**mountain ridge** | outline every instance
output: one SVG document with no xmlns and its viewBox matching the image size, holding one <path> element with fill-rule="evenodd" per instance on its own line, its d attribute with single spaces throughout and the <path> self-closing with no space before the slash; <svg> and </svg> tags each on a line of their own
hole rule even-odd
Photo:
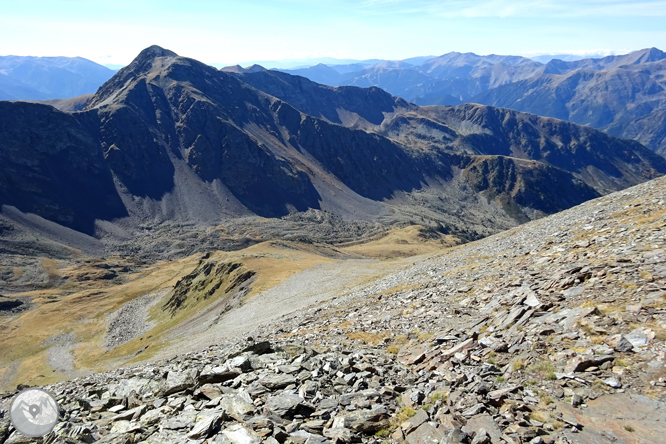
<svg viewBox="0 0 666 444">
<path fill-rule="evenodd" d="M 443 226 L 467 240 L 494 232 L 666 173 L 666 162 L 638 144 L 609 138 L 601 133 L 506 110 L 484 107 L 420 108 L 376 88 L 326 87 L 297 76 L 263 70 L 251 73 L 227 73 L 159 47 L 150 47 L 103 85 L 81 111 L 62 115 L 47 107 L 39 110 L 54 119 L 65 119 L 75 132 L 83 131 L 96 148 L 89 148 L 95 160 L 77 156 L 84 171 L 89 163 L 100 175 L 101 187 L 112 195 L 119 213 L 109 216 L 92 206 L 93 215 L 78 215 L 71 204 L 52 196 L 45 200 L 52 210 L 39 210 L 44 201 L 27 195 L 21 203 L 10 198 L 13 192 L 11 180 L 0 203 L 49 218 L 53 211 L 71 215 L 57 221 L 91 235 L 99 232 L 106 244 L 119 248 L 145 225 L 156 228 L 170 223 L 195 224 L 181 235 L 224 221 L 255 216 L 277 219 L 313 210 L 332 213 L 369 229 L 368 223 L 389 226 L 408 223 L 418 216 L 432 226 Z M 52 179 L 41 186 L 53 185 L 49 192 L 58 193 L 63 189 Z M 31 120 L 27 119 L 11 131 L 22 132 Z M 35 166 L 34 174 L 45 175 L 44 166 Z M 7 112 L 25 105 L 6 103 Z M 0 147 L 0 154 L 11 148 L 6 140 Z M 151 250 L 152 245 L 130 247 Z M 188 252 L 197 246 L 186 242 Z M 567 195 L 559 192 L 560 188 L 572 191 Z M 72 175 L 64 170 L 50 173 Z M 75 198 L 78 191 L 67 192 Z"/>
</svg>

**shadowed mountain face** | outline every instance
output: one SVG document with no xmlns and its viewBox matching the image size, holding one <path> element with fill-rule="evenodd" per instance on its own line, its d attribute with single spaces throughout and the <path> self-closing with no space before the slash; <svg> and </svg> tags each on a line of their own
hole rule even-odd
<svg viewBox="0 0 666 444">
<path fill-rule="evenodd" d="M 50 220 L 88 234 L 94 234 L 94 220 L 99 219 L 109 220 L 127 216 L 127 212 L 114 185 L 111 171 L 95 141 L 73 116 L 57 111 L 49 106 L 18 102 L 0 102 L 0 204 L 14 206 L 24 212 L 36 213 Z"/>
<path fill-rule="evenodd" d="M 165 221 L 213 225 L 224 219 L 253 215 L 279 217 L 312 209 L 329 211 L 347 220 L 367 220 L 390 224 L 416 216 L 435 221 L 463 221 L 466 214 L 476 214 L 491 231 L 581 203 L 586 200 L 666 173 L 666 161 L 637 143 L 618 140 L 590 128 L 512 111 L 482 106 L 417 107 L 376 88 L 328 87 L 280 72 L 224 72 L 158 47 L 150 47 L 103 85 L 80 112 L 63 113 L 43 104 L 3 103 L 0 111 L 7 116 L 0 127 L 0 202 L 88 233 L 94 232 L 93 221 L 124 218 L 123 226 L 153 226 Z"/>
</svg>

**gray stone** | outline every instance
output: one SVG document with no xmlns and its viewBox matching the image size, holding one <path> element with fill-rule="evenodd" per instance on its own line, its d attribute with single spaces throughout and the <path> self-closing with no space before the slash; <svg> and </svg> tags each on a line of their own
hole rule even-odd
<svg viewBox="0 0 666 444">
<path fill-rule="evenodd" d="M 428 414 L 422 409 L 418 409 L 415 415 L 407 420 L 400 425 L 405 435 L 407 435 L 413 431 L 424 423 L 429 420 Z"/>
<path fill-rule="evenodd" d="M 140 419 L 140 423 L 147 426 L 151 426 L 159 423 L 164 417 L 165 413 L 158 409 L 154 409 L 149 411 L 142 415 Z"/>
<path fill-rule="evenodd" d="M 236 424 L 230 426 L 221 432 L 221 433 L 227 437 L 230 443 L 235 444 L 261 444 L 261 438 L 252 431 L 243 426 L 244 425 Z"/>
<path fill-rule="evenodd" d="M 485 429 L 482 428 L 478 430 L 474 436 L 473 441 L 472 439 L 471 444 L 490 444 L 491 442 L 490 436 L 488 434 Z"/>
<path fill-rule="evenodd" d="M 501 430 L 491 415 L 485 413 L 472 417 L 467 421 L 466 428 L 475 432 L 477 432 L 482 429 L 488 434 L 492 443 L 495 444 L 500 443 L 502 432 Z"/>
<path fill-rule="evenodd" d="M 321 434 L 323 429 L 327 422 L 328 421 L 322 420 L 311 420 L 301 425 L 300 428 L 310 433 L 312 433 Z"/>
<path fill-rule="evenodd" d="M 171 417 L 161 421 L 160 426 L 163 429 L 172 430 L 176 430 L 190 428 L 193 424 L 193 418 L 181 417 Z"/>
<path fill-rule="evenodd" d="M 445 435 L 440 442 L 440 444 L 463 444 L 467 443 L 467 434 L 460 429 L 456 428 L 449 431 Z"/>
<path fill-rule="evenodd" d="M 293 376 L 288 374 L 279 374 L 272 374 L 265 377 L 257 381 L 270 390 L 276 390 L 285 388 L 288 386 L 297 382 L 296 378 Z"/>
<path fill-rule="evenodd" d="M 126 421 L 116 421 L 111 429 L 111 433 L 126 434 L 133 433 L 141 430 L 142 428 L 141 424 L 124 420 Z"/>
<path fill-rule="evenodd" d="M 349 429 L 342 427 L 334 427 L 332 428 L 324 429 L 323 433 L 325 437 L 329 438 L 334 441 L 340 441 L 346 443 L 350 443 L 356 440 L 355 434 Z"/>
<path fill-rule="evenodd" d="M 242 373 L 237 369 L 229 369 L 229 367 L 225 365 L 226 366 L 220 366 L 214 367 L 208 366 L 204 368 L 198 378 L 200 384 L 220 383 L 225 381 L 232 380 Z"/>
<path fill-rule="evenodd" d="M 306 444 L 326 444 L 330 442 L 327 439 L 320 435 L 316 434 L 311 434 L 307 439 L 305 443 Z"/>
<path fill-rule="evenodd" d="M 621 382 L 616 378 L 615 377 L 611 377 L 604 380 L 604 383 L 613 388 L 621 388 L 622 386 Z"/>
<path fill-rule="evenodd" d="M 186 390 L 194 387 L 197 383 L 197 377 L 198 373 L 196 369 L 192 369 L 184 371 L 170 371 L 167 376 L 165 392 L 165 395 L 168 395 Z"/>
<path fill-rule="evenodd" d="M 230 369 L 239 369 L 244 372 L 251 370 L 252 366 L 250 360 L 247 356 L 238 356 L 228 361 L 228 365 Z"/>
<path fill-rule="evenodd" d="M 314 397 L 319 389 L 319 384 L 313 381 L 305 381 L 299 389 L 299 395 L 304 398 L 309 398 Z"/>
<path fill-rule="evenodd" d="M 120 413 L 113 418 L 112 417 L 112 421 L 127 420 L 138 420 L 141 416 L 147 410 L 147 406 L 143 405 L 127 411 Z"/>
<path fill-rule="evenodd" d="M 511 385 L 511 386 L 501 389 L 490 391 L 487 395 L 488 398 L 495 401 L 499 401 L 505 398 L 511 393 L 515 392 L 520 386 L 516 385 Z"/>
<path fill-rule="evenodd" d="M 537 297 L 532 291 L 526 298 L 523 303 L 533 308 L 537 307 L 541 305 L 541 303 Z"/>
<path fill-rule="evenodd" d="M 243 395 L 239 393 L 235 395 L 223 395 L 219 401 L 219 408 L 231 417 L 239 421 L 244 421 L 250 416 L 254 414 L 256 409 L 253 403 L 249 402 L 250 400 L 246 398 L 247 394 Z"/>
<path fill-rule="evenodd" d="M 574 394 L 571 398 L 571 405 L 575 407 L 581 404 L 582 404 L 582 399 L 580 395 L 576 394 Z"/>
<path fill-rule="evenodd" d="M 467 417 L 465 418 L 470 418 L 485 411 L 485 405 L 481 403 L 477 403 L 477 404 L 462 412 L 462 416 Z"/>
<path fill-rule="evenodd" d="M 593 355 L 577 355 L 568 361 L 566 366 L 564 370 L 565 373 L 582 372 L 591 367 L 597 367 L 601 365 L 606 362 L 613 360 L 613 356 Z"/>
<path fill-rule="evenodd" d="M 212 432 L 219 424 L 221 420 L 221 414 L 215 414 L 197 422 L 187 436 L 190 439 L 203 439 L 208 437 Z"/>
<path fill-rule="evenodd" d="M 127 379 L 122 379 L 116 384 L 111 384 L 109 387 L 109 393 L 113 396 L 120 398 L 127 398 L 131 392 L 135 392 L 140 396 L 150 393 L 157 393 L 163 389 L 163 380 L 158 380 L 142 378 L 131 378 Z"/>
<path fill-rule="evenodd" d="M 305 400 L 296 394 L 283 394 L 281 395 L 273 396 L 269 396 L 266 402 L 266 408 L 281 417 L 287 416 L 293 413 L 296 408 Z"/>
<path fill-rule="evenodd" d="M 337 416 L 334 418 L 333 427 L 339 427 L 348 428 L 358 432 L 366 433 L 373 433 L 377 431 L 388 427 L 389 424 L 387 412 L 385 408 L 378 408 L 380 409 L 368 410 L 360 410 L 352 412 L 345 412 L 344 415 Z"/>
<path fill-rule="evenodd" d="M 619 352 L 627 352 L 632 350 L 634 346 L 622 335 L 618 334 L 607 338 L 605 342 L 611 347 L 615 350 Z"/>
<path fill-rule="evenodd" d="M 445 437 L 445 431 L 443 427 L 437 428 L 427 422 L 422 424 L 415 430 L 406 436 L 406 441 L 410 444 L 439 444 L 441 440 Z"/>
<path fill-rule="evenodd" d="M 626 335 L 626 339 L 631 343 L 634 349 L 639 350 L 647 346 L 649 341 L 647 336 L 642 329 L 638 328 L 633 330 L 628 334 Z"/>
</svg>

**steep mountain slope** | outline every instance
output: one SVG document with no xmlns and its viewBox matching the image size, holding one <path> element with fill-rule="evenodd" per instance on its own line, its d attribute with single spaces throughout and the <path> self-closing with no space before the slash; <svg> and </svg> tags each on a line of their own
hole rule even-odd
<svg viewBox="0 0 666 444">
<path fill-rule="evenodd" d="M 666 140 L 663 128 L 663 115 L 666 108 L 665 92 L 666 53 L 656 48 L 649 48 L 622 55 L 566 61 L 554 59 L 545 64 L 515 56 L 478 56 L 474 54 L 450 53 L 424 61 L 417 66 L 384 62 L 365 68 L 361 71 L 337 75 L 318 75 L 325 67 L 294 72 L 321 83 L 332 85 L 378 86 L 392 94 L 420 105 L 453 105 L 469 102 L 509 108 L 566 120 L 603 130 L 614 136 L 636 140 L 660 154 L 666 153 Z"/>
<path fill-rule="evenodd" d="M 365 97 L 364 106 L 381 111 L 384 117 L 381 122 L 368 118 L 367 113 L 354 106 L 354 102 L 339 99 L 356 90 L 345 87 L 333 88 L 279 73 L 267 71 L 243 76 L 244 81 L 272 95 L 290 103 L 303 112 L 322 117 L 351 114 L 358 117 L 343 123 L 349 126 L 360 127 L 384 136 L 408 146 L 430 152 L 509 157 L 542 162 L 578 175 L 599 192 L 605 194 L 628 186 L 663 170 L 665 164 L 660 157 L 646 150 L 638 143 L 616 139 L 600 132 L 563 121 L 497 108 L 475 105 L 464 105 L 453 107 L 418 107 L 392 97 L 378 89 L 368 89 L 374 93 Z"/>
<path fill-rule="evenodd" d="M 663 134 L 660 117 L 666 108 L 666 59 L 653 62 L 638 63 L 647 57 L 635 58 L 636 63 L 597 71 L 583 68 L 563 74 L 544 74 L 489 90 L 476 96 L 473 100 L 480 103 L 512 108 L 567 120 L 605 130 L 610 134 L 639 141 L 660 154 L 666 153 L 666 141 Z"/>
<path fill-rule="evenodd" d="M 96 219 L 108 220 L 128 215 L 114 185 L 111 172 L 95 142 L 73 116 L 57 111 L 51 107 L 36 104 L 0 102 L 0 172 L 0 202 L 5 205 L 11 205 L 26 213 L 35 213 L 55 222 L 89 234 L 94 232 L 93 224 Z"/>
<path fill-rule="evenodd" d="M 45 442 L 138 442 L 172 444 L 187 442 L 353 442 L 372 444 L 381 439 L 399 443 L 572 443 L 663 442 L 666 405 L 666 235 L 665 178 L 660 178 L 470 244 L 445 249 L 433 257 L 417 258 L 352 288 L 332 286 L 327 271 L 344 269 L 343 280 L 355 270 L 366 271 L 377 263 L 348 258 L 318 258 L 320 266 L 298 271 L 282 283 L 259 293 L 260 265 L 276 259 L 220 252 L 192 257 L 153 269 L 128 285 L 84 290 L 48 304 L 42 295 L 40 311 L 24 312 L 0 328 L 1 372 L 7 392 L 0 394 L 0 441 L 21 442 L 22 437 L 8 425 L 7 410 L 22 384 L 40 384 L 57 397 L 63 418 Z M 28 329 L 47 316 L 49 310 L 78 320 L 66 329 Z M 277 242 L 263 251 L 294 259 L 313 253 Z M 82 314 L 71 308 L 77 303 L 91 308 Z M 169 342 L 160 350 L 155 336 Z M 111 370 L 85 374 L 83 368 Z M 139 281 L 149 293 L 138 296 Z"/>
<path fill-rule="evenodd" d="M 377 131 L 398 141 L 415 146 L 441 146 L 443 140 L 448 140 L 445 144 L 463 152 L 484 155 L 498 155 L 541 162 L 575 174 L 600 193 L 605 194 L 628 186 L 661 173 L 665 164 L 660 157 L 634 141 L 618 139 L 596 130 L 556 119 L 551 119 L 506 109 L 467 104 L 454 107 L 423 107 L 414 112 L 397 113 L 386 120 Z M 451 130 L 455 131 L 455 138 L 451 139 Z"/>
<path fill-rule="evenodd" d="M 297 221 L 309 222 L 308 211 L 328 212 L 335 217 L 318 217 L 341 226 L 352 223 L 351 231 L 361 237 L 376 232 L 378 226 L 413 223 L 416 219 L 465 239 L 473 239 L 666 173 L 666 162 L 638 144 L 614 139 L 593 130 L 509 111 L 485 107 L 419 108 L 376 88 L 326 87 L 296 76 L 270 71 L 226 73 L 159 47 L 150 47 L 103 85 L 80 112 L 65 114 L 44 105 L 17 103 L 2 104 L 7 115 L 20 112 L 20 125 L 9 118 L 2 132 L 1 154 L 10 160 L 0 165 L 4 179 L 0 203 L 102 238 L 111 251 L 149 251 L 171 255 L 190 253 L 208 244 L 208 228 L 223 223 L 231 227 L 251 226 L 256 238 L 278 237 Z M 345 230 L 312 228 L 321 224 L 304 223 L 303 238 L 335 241 L 326 234 Z M 235 248 L 250 240 L 245 229 L 233 228 L 237 234 L 225 246 Z M 59 127 L 42 149 L 26 148 L 37 135 L 46 139 L 50 127 Z M 179 240 L 164 246 L 162 235 Z M 19 179 L 34 177 L 29 187 Z M 50 152 L 61 153 L 56 160 L 49 160 Z M 255 217 L 279 219 L 269 223 Z"/>
<path fill-rule="evenodd" d="M 0 56 L 0 100 L 38 100 L 61 99 L 94 93 L 100 85 L 113 76 L 114 71 L 110 69 L 86 59 L 78 57 L 73 58 L 63 57 L 36 57 Z"/>
</svg>

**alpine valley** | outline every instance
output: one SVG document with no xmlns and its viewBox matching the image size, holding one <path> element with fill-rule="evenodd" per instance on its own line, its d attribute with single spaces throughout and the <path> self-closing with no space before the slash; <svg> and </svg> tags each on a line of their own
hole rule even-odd
<svg viewBox="0 0 666 444">
<path fill-rule="evenodd" d="M 235 67 L 219 69 L 152 45 L 90 94 L 44 102 L 0 101 L 0 391 L 0 443 L 32 443 L 11 427 L 6 414 L 10 398 L 24 386 L 47 386 L 61 403 L 61 423 L 42 442 L 295 444 L 336 442 L 489 443 L 658 442 L 664 431 L 666 295 L 663 177 L 666 169 L 658 126 L 660 103 L 641 113 L 604 98 L 610 118 L 593 105 L 606 80 L 629 76 L 659 97 L 661 53 L 643 52 L 620 59 L 537 62 L 517 57 L 450 55 L 418 61 L 420 70 L 389 64 L 379 68 L 440 77 L 489 103 L 521 109 L 517 110 L 474 103 L 420 106 L 362 81 L 367 72 L 345 86 L 327 86 L 285 71 Z M 560 105 L 562 87 L 575 79 L 563 109 Z M 475 77 L 477 84 L 448 80 Z M 609 414 L 607 406 L 616 403 L 624 407 Z M 643 126 L 625 123 L 640 118 Z"/>
</svg>

